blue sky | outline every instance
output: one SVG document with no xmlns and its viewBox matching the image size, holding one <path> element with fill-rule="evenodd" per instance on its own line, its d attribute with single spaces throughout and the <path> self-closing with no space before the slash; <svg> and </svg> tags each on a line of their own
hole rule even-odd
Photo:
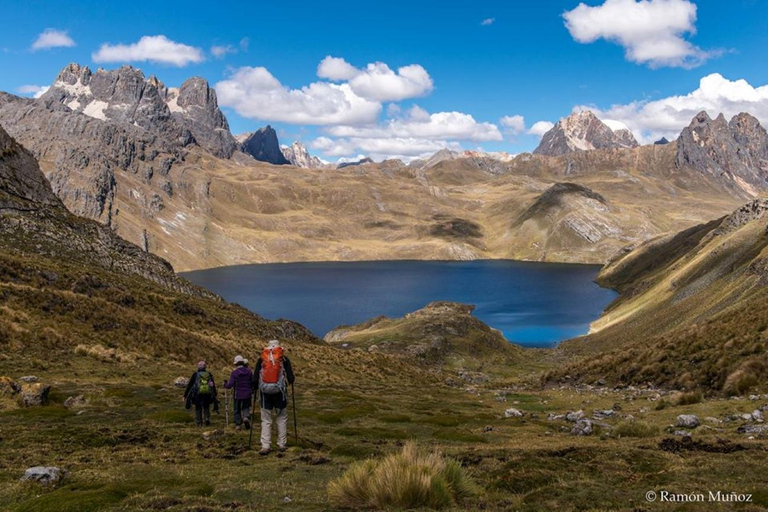
<svg viewBox="0 0 768 512">
<path fill-rule="evenodd" d="M 330 160 L 360 154 L 416 156 L 441 146 L 517 153 L 535 148 L 542 130 L 528 133 L 538 121 L 555 122 L 578 106 L 592 106 L 601 117 L 625 123 L 644 143 L 661 135 L 673 135 L 691 119 L 693 110 L 722 110 L 728 115 L 747 108 L 765 123 L 768 118 L 768 70 L 764 59 L 768 40 L 768 9 L 758 0 L 715 1 L 711 0 L 588 0 L 581 8 L 576 0 L 447 2 L 441 1 L 333 2 L 178 2 L 10 1 L 5 3 L 0 38 L 0 90 L 19 94 L 21 86 L 49 86 L 60 69 L 70 62 L 113 68 L 128 62 L 176 87 L 187 77 L 199 75 L 215 85 L 234 133 L 249 131 L 268 123 L 277 127 L 283 144 L 299 138 L 314 152 Z M 101 45 L 135 45 L 145 36 L 161 36 L 181 54 L 176 62 L 159 62 L 153 48 L 110 47 L 99 57 Z M 343 60 L 324 78 L 318 77 L 318 64 L 328 55 Z M 333 111 L 334 105 L 351 96 L 360 102 L 341 113 Z M 322 125 L 308 123 L 318 104 L 327 115 Z M 366 74 L 366 65 L 379 62 L 387 66 Z M 302 96 L 301 88 L 314 83 L 325 84 Z M 211 53 L 215 45 L 229 50 L 219 58 Z M 402 76 L 398 68 L 411 65 L 410 72 Z M 39 39 L 47 28 L 50 37 Z M 517 116 L 502 123 L 503 116 Z"/>
</svg>

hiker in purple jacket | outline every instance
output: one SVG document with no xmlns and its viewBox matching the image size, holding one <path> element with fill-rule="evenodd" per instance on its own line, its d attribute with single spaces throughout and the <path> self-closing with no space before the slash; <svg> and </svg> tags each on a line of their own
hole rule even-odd
<svg viewBox="0 0 768 512">
<path fill-rule="evenodd" d="M 252 384 L 253 374 L 251 370 L 247 365 L 248 361 L 238 354 L 233 361 L 236 367 L 231 374 L 229 379 L 224 385 L 225 389 L 230 389 L 234 388 L 234 416 L 235 428 L 239 430 L 243 423 L 246 430 L 251 429 L 250 414 L 252 395 Z"/>
</svg>

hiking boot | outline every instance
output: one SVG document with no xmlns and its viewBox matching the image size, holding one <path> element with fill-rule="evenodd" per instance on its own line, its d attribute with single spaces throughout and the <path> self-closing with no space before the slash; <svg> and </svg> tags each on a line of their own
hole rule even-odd
<svg viewBox="0 0 768 512">
<path fill-rule="evenodd" d="M 246 430 L 250 430 L 251 428 L 251 424 L 249 419 L 245 419 L 244 422 L 244 427 Z"/>
<path fill-rule="evenodd" d="M 206 420 L 205 422 L 205 426 L 210 426 L 211 422 L 210 424 L 210 420 Z"/>
<path fill-rule="evenodd" d="M 279 446 L 278 448 L 279 452 L 283 453 L 284 452 L 287 450 L 287 446 Z"/>
<path fill-rule="evenodd" d="M 269 454 L 271 450 L 268 448 L 263 448 L 259 451 L 259 455 L 264 456 L 265 456 Z"/>
<path fill-rule="evenodd" d="M 241 430 L 241 425 L 238 424 L 234 426 L 235 430 L 239 430 L 237 431 Z"/>
</svg>

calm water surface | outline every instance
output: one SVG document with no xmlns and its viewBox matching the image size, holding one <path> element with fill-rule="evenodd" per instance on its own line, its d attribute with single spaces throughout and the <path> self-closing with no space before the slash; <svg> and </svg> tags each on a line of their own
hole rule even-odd
<svg viewBox="0 0 768 512">
<path fill-rule="evenodd" d="M 393 261 L 375 262 L 332 262 L 248 265 L 227 267 L 184 273 L 184 277 L 268 319 L 286 318 L 300 322 L 320 337 L 338 325 L 358 323 L 378 315 L 401 316 L 436 300 L 456 301 L 476 305 L 475 316 L 503 333 L 510 341 L 533 347 L 552 346 L 560 341 L 586 333 L 589 325 L 617 295 L 613 292 L 599 287 L 593 281 L 600 266 L 482 260 L 466 262 Z"/>
</svg>

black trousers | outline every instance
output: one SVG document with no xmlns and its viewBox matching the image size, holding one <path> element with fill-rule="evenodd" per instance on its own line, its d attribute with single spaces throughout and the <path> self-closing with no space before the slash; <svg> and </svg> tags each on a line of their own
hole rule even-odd
<svg viewBox="0 0 768 512">
<path fill-rule="evenodd" d="M 204 422 L 209 425 L 210 422 L 210 407 L 213 402 L 213 397 L 209 395 L 197 395 L 195 402 L 195 421 L 197 426 L 201 426 Z"/>
<path fill-rule="evenodd" d="M 235 425 L 239 425 L 246 419 L 250 420 L 251 398 L 249 397 L 245 399 L 234 399 L 234 419 Z"/>
</svg>

